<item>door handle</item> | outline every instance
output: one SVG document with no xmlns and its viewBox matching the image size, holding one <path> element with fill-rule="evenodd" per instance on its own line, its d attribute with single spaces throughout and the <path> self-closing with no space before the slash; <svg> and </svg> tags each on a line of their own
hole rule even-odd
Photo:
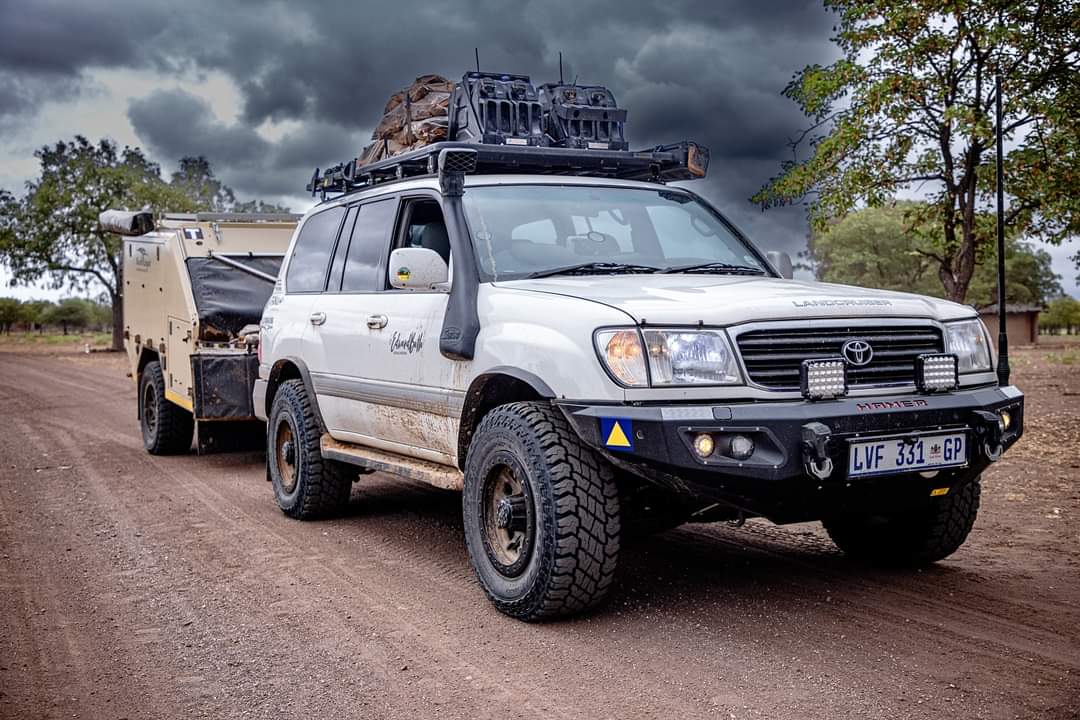
<svg viewBox="0 0 1080 720">
<path fill-rule="evenodd" d="M 310 315 L 310 322 L 314 325 L 319 326 L 325 323 L 326 319 L 326 314 L 323 312 L 315 312 Z"/>
<path fill-rule="evenodd" d="M 372 315 L 367 318 L 367 326 L 371 329 L 383 329 L 388 323 L 388 319 L 386 315 L 376 314 L 377 315 Z"/>
</svg>

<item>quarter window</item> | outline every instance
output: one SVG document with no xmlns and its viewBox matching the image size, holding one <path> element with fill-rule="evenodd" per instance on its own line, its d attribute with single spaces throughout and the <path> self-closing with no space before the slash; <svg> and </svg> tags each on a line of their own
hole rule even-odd
<svg viewBox="0 0 1080 720">
<path fill-rule="evenodd" d="M 381 259 L 388 247 L 390 231 L 395 219 L 396 198 L 367 203 L 361 206 L 351 234 L 341 286 L 343 292 L 370 292 L 379 289 L 380 274 L 379 269 Z"/>
<path fill-rule="evenodd" d="M 329 257 L 335 241 L 345 208 L 338 206 L 309 217 L 303 226 L 295 244 L 286 275 L 286 287 L 288 292 L 317 292 L 323 290 Z"/>
</svg>

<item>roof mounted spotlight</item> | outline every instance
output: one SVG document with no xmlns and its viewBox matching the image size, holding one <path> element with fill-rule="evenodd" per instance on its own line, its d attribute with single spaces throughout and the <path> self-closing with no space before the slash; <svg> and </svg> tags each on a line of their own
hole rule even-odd
<svg viewBox="0 0 1080 720">
<path fill-rule="evenodd" d="M 477 165 L 477 150 L 462 148 L 448 148 L 440 151 L 438 157 L 438 170 L 441 192 L 446 196 L 461 196 L 464 191 L 464 174 L 475 172 Z"/>
</svg>

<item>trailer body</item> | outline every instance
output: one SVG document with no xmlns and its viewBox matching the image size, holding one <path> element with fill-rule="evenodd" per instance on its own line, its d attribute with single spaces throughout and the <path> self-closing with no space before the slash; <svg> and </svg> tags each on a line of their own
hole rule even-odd
<svg viewBox="0 0 1080 720">
<path fill-rule="evenodd" d="M 165 214 L 148 233 L 125 237 L 123 256 L 124 300 L 124 342 L 133 378 L 138 384 L 148 363 L 159 362 L 164 386 L 164 399 L 193 415 L 199 452 L 230 448 L 240 436 L 261 437 L 261 432 L 250 426 L 258 421 L 251 400 L 251 389 L 257 376 L 258 324 L 299 217 L 285 214 L 198 214 Z M 139 403 L 139 418 L 143 420 L 143 402 Z"/>
</svg>

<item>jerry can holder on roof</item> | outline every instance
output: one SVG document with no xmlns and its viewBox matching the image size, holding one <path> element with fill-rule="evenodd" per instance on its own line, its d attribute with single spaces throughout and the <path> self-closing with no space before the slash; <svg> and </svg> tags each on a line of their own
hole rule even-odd
<svg viewBox="0 0 1080 720">
<path fill-rule="evenodd" d="M 455 87 L 450 99 L 448 139 L 486 144 L 502 144 L 540 147 L 548 145 L 544 130 L 543 110 L 538 93 L 528 76 L 480 72 L 467 72 Z"/>
<path fill-rule="evenodd" d="M 546 123 L 545 131 L 553 145 L 561 147 L 618 150 L 627 150 L 629 146 L 625 136 L 626 110 L 619 108 L 611 91 L 604 86 L 586 86 L 574 84 L 549 83 L 541 86 L 539 93 Z"/>
</svg>

